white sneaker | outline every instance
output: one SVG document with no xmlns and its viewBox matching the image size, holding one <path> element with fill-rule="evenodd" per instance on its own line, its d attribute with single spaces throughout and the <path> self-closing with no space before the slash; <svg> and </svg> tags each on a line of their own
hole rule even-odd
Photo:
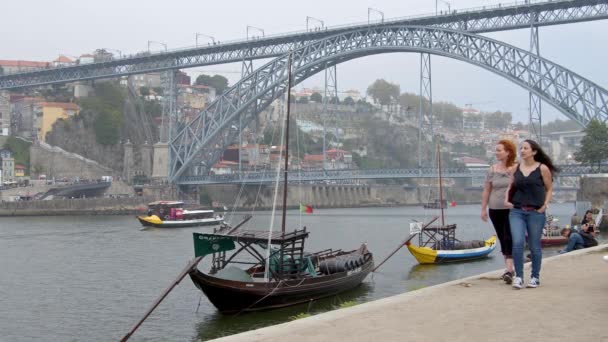
<svg viewBox="0 0 608 342">
<path fill-rule="evenodd" d="M 538 288 L 536 287 L 540 286 L 540 282 L 538 278 L 532 277 L 526 287 L 529 288 Z"/>
<path fill-rule="evenodd" d="M 603 256 L 603 260 L 607 262 L 608 262 L 608 255 L 604 255 L 606 256 Z"/>
<path fill-rule="evenodd" d="M 512 283 L 512 287 L 516 289 L 521 289 L 523 286 L 523 281 L 521 277 L 514 277 Z"/>
</svg>

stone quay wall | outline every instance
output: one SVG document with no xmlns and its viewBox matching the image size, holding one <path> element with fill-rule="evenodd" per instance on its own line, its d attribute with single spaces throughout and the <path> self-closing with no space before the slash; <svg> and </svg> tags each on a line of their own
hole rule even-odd
<svg viewBox="0 0 608 342">
<path fill-rule="evenodd" d="M 41 216 L 76 215 L 115 215 L 136 214 L 145 212 L 148 203 L 152 201 L 149 197 L 131 197 L 129 198 L 101 198 L 79 199 L 63 199 L 32 201 L 6 202 L 0 203 L 0 216 Z"/>
<path fill-rule="evenodd" d="M 297 207 L 300 203 L 313 205 L 318 208 L 361 207 L 417 205 L 424 203 L 437 197 L 436 189 L 403 187 L 399 185 L 301 185 L 288 187 L 287 203 L 288 207 Z M 273 186 L 265 185 L 261 186 L 255 185 L 246 186 L 239 192 L 240 185 L 210 185 L 204 187 L 202 191 L 206 192 L 211 198 L 215 205 L 248 209 L 253 207 L 266 208 L 271 208 L 273 201 Z M 481 196 L 481 188 L 449 190 L 447 200 L 454 200 L 461 204 L 468 203 L 479 203 Z M 280 186 L 279 193 L 282 193 L 282 187 Z"/>
</svg>

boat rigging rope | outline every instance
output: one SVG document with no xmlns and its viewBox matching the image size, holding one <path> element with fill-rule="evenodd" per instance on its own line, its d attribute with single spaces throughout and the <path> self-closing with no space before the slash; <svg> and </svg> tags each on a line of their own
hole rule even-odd
<svg viewBox="0 0 608 342">
<path fill-rule="evenodd" d="M 202 296 L 202 294 L 199 295 L 199 300 L 196 311 L 194 312 L 198 313 L 200 307 Z"/>
<path fill-rule="evenodd" d="M 285 280 L 280 280 L 279 282 L 273 290 L 269 293 L 263 297 L 246 308 L 240 311 L 236 314 L 233 316 L 235 317 L 239 315 L 246 310 L 247 310 L 256 305 L 265 299 L 273 294 L 281 285 L 282 284 L 286 287 L 297 287 L 301 285 L 306 279 L 307 278 L 303 278 L 298 284 L 294 285 L 290 285 L 285 282 Z M 200 301 L 199 304 L 200 306 Z"/>
<path fill-rule="evenodd" d="M 255 302 L 249 306 L 247 308 L 243 309 L 233 316 L 234 317 L 238 316 L 239 315 L 243 312 L 249 309 L 268 297 L 274 293 L 280 286 L 284 281 L 285 280 L 280 280 L 276 287 L 269 293 Z"/>
</svg>

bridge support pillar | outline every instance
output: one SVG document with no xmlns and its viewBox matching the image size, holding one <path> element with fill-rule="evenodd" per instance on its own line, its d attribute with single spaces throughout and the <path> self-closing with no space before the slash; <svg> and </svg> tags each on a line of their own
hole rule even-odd
<svg viewBox="0 0 608 342">
<path fill-rule="evenodd" d="M 529 133 L 531 138 L 536 140 L 540 144 L 542 144 L 542 122 L 541 101 L 540 97 L 532 92 L 529 92 L 529 124 L 530 128 Z M 537 15 L 533 15 L 531 24 L 530 45 L 530 52 L 540 57 L 539 44 L 539 37 L 538 26 L 534 26 L 535 21 Z M 531 84 L 533 84 L 535 88 L 540 88 L 541 84 L 540 65 L 540 60 L 537 61 L 530 64 L 529 78 Z"/>
<path fill-rule="evenodd" d="M 419 115 L 418 155 L 418 166 L 420 169 L 423 165 L 423 158 L 422 143 L 425 133 L 432 142 L 433 135 L 433 122 L 432 99 L 431 68 L 431 56 L 427 53 L 421 53 L 420 72 L 420 92 Z M 429 105 L 425 107 L 425 98 L 429 100 Z M 428 124 L 424 122 L 428 119 Z M 428 132 L 425 131 L 428 126 Z"/>
<path fill-rule="evenodd" d="M 152 174 L 152 178 L 164 180 L 168 178 L 169 164 L 169 154 L 168 143 L 160 142 L 153 145 L 153 157 Z"/>
<path fill-rule="evenodd" d="M 123 161 L 123 177 L 128 184 L 133 176 L 133 171 L 134 167 L 133 163 L 134 159 L 133 149 L 133 145 L 128 139 L 122 148 L 124 148 Z"/>
</svg>

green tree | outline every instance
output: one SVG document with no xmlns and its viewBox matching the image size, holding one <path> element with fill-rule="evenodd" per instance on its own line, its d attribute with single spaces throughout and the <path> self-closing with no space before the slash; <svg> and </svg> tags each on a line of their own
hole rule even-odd
<svg viewBox="0 0 608 342">
<path fill-rule="evenodd" d="M 602 161 L 608 159 L 608 125 L 596 119 L 592 119 L 584 130 L 585 134 L 581 141 L 581 147 L 579 151 L 575 152 L 574 156 L 577 161 L 584 163 L 594 164 L 597 163 L 599 170 Z"/>
<path fill-rule="evenodd" d="M 313 92 L 310 97 L 310 101 L 316 102 L 317 103 L 321 103 L 323 100 L 323 98 L 321 94 L 317 92 Z"/>
<path fill-rule="evenodd" d="M 139 91 L 141 96 L 146 96 L 150 95 L 150 89 L 147 87 L 140 87 Z"/>
<path fill-rule="evenodd" d="M 202 74 L 197 77 L 195 84 L 198 85 L 202 85 L 211 87 L 215 89 L 217 95 L 223 94 L 228 87 L 228 79 L 220 75 L 209 76 L 209 75 Z"/>
<path fill-rule="evenodd" d="M 4 73 L 3 67 L 1 65 L 0 67 L 0 75 L 3 75 Z"/>
<path fill-rule="evenodd" d="M 542 128 L 542 133 L 548 133 L 564 131 L 574 131 L 580 129 L 580 127 L 578 123 L 572 120 L 561 120 L 557 119 L 557 120 L 546 123 Z"/>
<path fill-rule="evenodd" d="M 95 85 L 95 97 L 86 98 L 81 100 L 80 104 L 83 109 L 80 115 L 93 118 L 92 124 L 96 137 L 97 142 L 104 145 L 112 145 L 117 143 L 120 137 L 123 119 L 123 105 L 125 100 L 126 94 L 125 90 L 118 85 L 106 82 Z"/>
<path fill-rule="evenodd" d="M 387 105 L 398 98 L 400 93 L 400 89 L 399 85 L 394 84 L 390 83 L 383 79 L 378 79 L 367 88 L 367 94 L 371 96 L 374 100 L 382 105 Z"/>
<path fill-rule="evenodd" d="M 309 98 L 306 96 L 301 96 L 298 100 L 297 102 L 303 104 L 305 104 L 309 102 Z"/>
<path fill-rule="evenodd" d="M 355 103 L 354 99 L 351 97 L 346 97 L 343 102 L 344 105 L 354 105 Z"/>
<path fill-rule="evenodd" d="M 96 135 L 96 140 L 99 144 L 106 145 L 113 145 L 117 143 L 120 137 L 121 119 L 121 113 L 116 111 L 112 111 L 110 112 L 105 112 L 98 114 L 94 122 L 94 128 Z"/>
<path fill-rule="evenodd" d="M 31 143 L 17 138 L 10 135 L 5 142 L 3 147 L 9 149 L 13 154 L 15 164 L 23 164 L 26 168 L 25 172 L 29 175 L 30 161 L 30 155 L 29 150 Z"/>
</svg>

